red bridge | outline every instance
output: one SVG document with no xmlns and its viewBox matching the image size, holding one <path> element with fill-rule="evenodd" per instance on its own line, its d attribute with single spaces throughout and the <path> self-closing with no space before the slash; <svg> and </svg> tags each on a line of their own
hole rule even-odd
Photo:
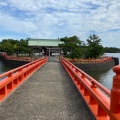
<svg viewBox="0 0 120 120">
<path fill-rule="evenodd" d="M 0 83 L 0 103 L 1 101 L 0 110 L 0 120 L 96 120 L 94 119 L 101 120 L 120 120 L 120 66 L 114 66 L 113 71 L 117 74 L 113 78 L 113 87 L 110 91 L 84 72 L 65 59 L 61 57 L 60 62 L 56 61 L 52 58 L 45 58 L 39 59 L 17 68 L 0 75 L 1 80 Z"/>
</svg>

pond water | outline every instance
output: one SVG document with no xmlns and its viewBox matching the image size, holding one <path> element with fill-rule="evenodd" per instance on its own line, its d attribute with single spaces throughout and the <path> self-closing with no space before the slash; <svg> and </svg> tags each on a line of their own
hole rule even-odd
<svg viewBox="0 0 120 120">
<path fill-rule="evenodd" d="M 112 87 L 113 77 L 115 74 L 112 69 L 114 68 L 112 68 L 106 71 L 99 71 L 95 72 L 97 71 L 93 72 L 87 72 L 87 73 L 99 82 L 104 86 L 110 90 Z M 119 62 L 120 62 L 120 53 L 106 53 L 106 56 L 110 56 L 117 57 L 119 58 Z"/>
</svg>

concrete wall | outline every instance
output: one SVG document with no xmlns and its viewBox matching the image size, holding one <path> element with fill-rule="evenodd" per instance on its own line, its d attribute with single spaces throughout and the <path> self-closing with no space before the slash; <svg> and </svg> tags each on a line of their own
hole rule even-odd
<svg viewBox="0 0 120 120">
<path fill-rule="evenodd" d="M 119 63 L 119 58 L 115 57 L 113 57 L 114 61 L 115 61 L 115 65 L 118 65 Z"/>
<path fill-rule="evenodd" d="M 82 63 L 84 64 L 80 63 L 75 63 L 73 64 L 82 70 L 85 71 L 94 71 L 107 70 L 115 66 L 116 65 L 114 59 L 111 60 L 107 62 L 101 63 Z"/>
</svg>

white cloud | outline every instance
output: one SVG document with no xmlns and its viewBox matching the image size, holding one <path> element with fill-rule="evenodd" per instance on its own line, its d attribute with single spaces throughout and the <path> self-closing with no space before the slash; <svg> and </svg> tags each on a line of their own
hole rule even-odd
<svg viewBox="0 0 120 120">
<path fill-rule="evenodd" d="M 109 30 L 114 29 L 119 29 L 120 27 L 120 16 L 119 18 L 120 12 L 120 4 L 118 0 L 104 0 L 99 1 L 97 0 L 74 0 L 76 1 L 68 0 L 6 0 L 8 1 L 4 1 L 0 2 L 0 9 L 2 10 L 0 13 L 0 25 L 3 29 L 3 30 L 10 31 L 21 34 L 26 35 L 29 37 L 40 38 L 56 38 L 60 37 L 76 35 L 82 39 L 80 40 L 84 40 L 87 39 L 89 35 L 94 33 L 94 32 L 100 36 L 104 44 L 106 44 L 106 41 L 111 41 L 115 36 L 117 40 L 118 40 L 120 36 L 119 32 L 109 32 Z M 8 5 L 9 9 L 4 9 L 5 6 L 7 8 Z M 109 45 L 113 46 L 113 43 Z"/>
<path fill-rule="evenodd" d="M 116 47 L 120 48 L 120 31 L 116 31 L 118 32 L 106 32 L 99 35 L 101 38 L 104 38 L 104 40 L 102 40 L 102 43 L 104 47 Z"/>
<path fill-rule="evenodd" d="M 0 26 L 4 27 L 2 29 L 11 31 L 23 33 L 23 32 L 28 33 L 33 31 L 37 29 L 36 27 L 32 22 L 28 21 L 22 21 L 18 19 L 13 17 L 6 14 L 4 14 L 0 12 L 0 16 L 3 16 L 1 17 L 0 18 Z"/>
<path fill-rule="evenodd" d="M 5 2 L 0 1 L 0 7 L 2 6 L 6 6 L 9 5 Z"/>
</svg>

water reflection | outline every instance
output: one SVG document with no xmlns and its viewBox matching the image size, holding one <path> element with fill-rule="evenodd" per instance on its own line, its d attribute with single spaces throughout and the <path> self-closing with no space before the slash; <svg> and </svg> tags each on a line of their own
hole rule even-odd
<svg viewBox="0 0 120 120">
<path fill-rule="evenodd" d="M 110 90 L 111 90 L 113 81 L 113 77 L 115 74 L 112 69 L 112 68 L 106 71 L 99 71 L 91 72 L 87 72 L 88 74 L 99 82 L 104 86 Z M 120 53 L 106 53 L 106 56 L 111 56 L 119 58 L 119 64 L 120 62 Z"/>
<path fill-rule="evenodd" d="M 0 61 L 0 74 L 1 74 L 15 68 L 14 66 L 12 67 L 13 66 L 9 66 L 2 63 L 4 62 Z"/>
<path fill-rule="evenodd" d="M 113 77 L 115 74 L 112 69 L 110 69 L 106 71 L 100 71 L 90 72 L 90 71 L 86 73 L 88 74 L 100 83 L 104 86 L 110 90 L 112 87 Z"/>
</svg>

